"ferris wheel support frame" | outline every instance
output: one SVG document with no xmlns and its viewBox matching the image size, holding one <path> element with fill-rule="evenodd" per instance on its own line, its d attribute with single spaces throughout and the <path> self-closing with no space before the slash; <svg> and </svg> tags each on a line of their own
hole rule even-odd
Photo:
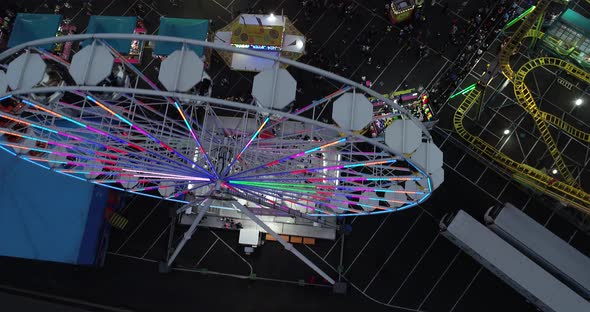
<svg viewBox="0 0 590 312">
<path fill-rule="evenodd" d="M 325 279 L 331 284 L 334 285 L 336 281 L 295 248 L 292 244 L 286 241 L 286 240 L 273 230 L 246 207 L 236 201 L 232 201 L 232 205 L 239 210 L 276 239 L 286 250 L 292 253 L 303 262 L 312 269 Z"/>
<path fill-rule="evenodd" d="M 292 120 L 338 132 L 343 136 L 356 139 L 370 144 L 386 153 L 391 153 L 397 160 L 401 158 L 426 178 L 428 189 L 423 197 L 399 209 L 384 209 L 381 213 L 396 211 L 418 205 L 429 197 L 433 190 L 431 178 L 427 171 L 404 154 L 375 139 L 367 138 L 358 133 L 316 120 L 304 117 L 300 113 L 322 103 L 333 95 L 352 89 L 352 93 L 363 92 L 380 100 L 402 113 L 406 119 L 416 124 L 421 131 L 421 137 L 431 143 L 432 138 L 426 127 L 406 110 L 391 100 L 361 84 L 321 69 L 295 61 L 247 49 L 241 49 L 204 41 L 162 36 L 127 34 L 85 34 L 41 39 L 25 43 L 0 53 L 0 61 L 5 61 L 8 57 L 24 50 L 34 49 L 43 54 L 51 54 L 46 51 L 38 49 L 37 46 L 45 44 L 89 39 L 93 40 L 93 45 L 99 43 L 109 47 L 104 39 L 128 39 L 182 43 L 184 48 L 188 45 L 195 45 L 272 60 L 277 71 L 277 64 L 282 63 L 345 84 L 340 90 L 293 113 L 206 96 L 161 90 L 133 65 L 124 62 L 138 77 L 148 83 L 150 87 L 145 89 L 128 87 L 93 86 L 74 85 L 70 86 L 40 87 L 22 88 L 5 94 L 26 99 L 28 94 L 60 92 L 84 93 L 86 98 L 129 125 L 134 127 L 129 121 L 106 108 L 100 102 L 108 102 L 90 96 L 91 92 L 107 92 L 138 95 L 164 97 L 169 104 L 174 104 L 187 124 L 184 114 L 177 101 L 186 100 L 200 101 L 246 111 L 274 115 L 284 120 Z M 161 268 L 168 270 L 196 230 L 200 222 L 207 212 L 216 194 L 226 194 L 231 196 L 228 200 L 231 206 L 245 215 L 271 235 L 289 251 L 333 285 L 338 283 L 274 231 L 246 207 L 235 200 L 246 196 L 234 193 L 229 190 L 221 190 L 218 182 L 215 190 L 209 193 L 196 207 L 200 207 L 197 215 L 177 246 L 168 250 L 166 262 L 161 262 Z M 247 142 L 234 162 L 239 158 L 269 121 L 269 117 Z M 181 214 L 184 208 L 195 204 L 199 201 L 189 202 L 173 200 L 188 204 L 177 210 Z M 113 187 L 88 180 L 93 183 L 133 193 L 138 192 Z M 136 130 L 153 140 L 158 141 L 140 128 Z M 67 61 L 48 57 L 57 61 L 68 67 Z M 61 173 L 67 174 L 58 170 L 51 170 Z M 192 133 L 191 126 L 187 129 Z M 276 89 L 273 84 L 273 94 Z M 156 197 L 148 194 L 141 195 Z M 271 125 L 279 123 L 275 121 Z M 185 159 L 190 163 L 190 159 Z"/>
<path fill-rule="evenodd" d="M 210 42 L 163 36 L 129 34 L 85 34 L 47 38 L 33 41 L 11 48 L 0 54 L 0 61 L 23 49 L 30 48 L 49 43 L 53 43 L 91 39 L 100 42 L 104 39 L 128 39 L 161 41 L 195 45 L 249 55 L 284 63 L 319 75 L 324 77 L 338 81 L 353 88 L 358 89 L 385 102 L 398 110 L 419 127 L 428 142 L 432 142 L 432 137 L 425 126 L 403 108 L 380 94 L 364 86 L 353 81 L 324 70 L 305 64 L 284 58 L 246 49 L 241 49 L 230 46 L 226 46 Z M 254 108 L 250 105 L 205 96 L 148 89 L 136 89 L 129 87 L 124 88 L 108 87 L 72 86 L 59 86 L 57 87 L 32 88 L 25 90 L 16 90 L 6 94 L 19 95 L 41 92 L 58 92 L 67 91 L 71 92 L 84 91 L 113 92 L 126 93 L 130 92 L 138 94 L 166 97 L 170 100 L 175 98 L 188 99 L 227 106 L 244 110 L 254 110 L 296 120 L 301 122 L 308 123 L 338 131 L 352 137 L 362 140 L 404 159 L 424 176 L 428 182 L 428 194 L 412 206 L 415 206 L 430 196 L 433 190 L 431 178 L 425 169 L 412 161 L 402 153 L 395 150 L 373 139 L 366 138 L 350 131 L 346 131 L 334 126 L 323 123 L 296 115 L 258 106 Z"/>
<path fill-rule="evenodd" d="M 422 173 L 428 181 L 429 187 L 429 193 L 433 191 L 431 185 L 431 178 L 422 167 L 409 159 L 402 153 L 391 148 L 375 139 L 367 138 L 361 135 L 348 130 L 344 130 L 333 125 L 327 124 L 304 117 L 285 112 L 270 109 L 222 99 L 203 96 L 166 91 L 160 91 L 145 89 L 136 89 L 120 87 L 74 86 L 59 86 L 55 87 L 47 87 L 24 89 L 6 93 L 6 95 L 19 96 L 32 93 L 48 93 L 62 91 L 72 92 L 75 91 L 116 92 L 123 93 L 132 91 L 137 94 L 160 96 L 178 97 L 198 101 L 205 101 L 216 104 L 247 110 L 255 110 L 267 113 L 272 114 L 321 127 L 347 134 L 349 136 L 369 142 L 375 146 L 380 148 L 402 158 Z M 418 204 L 430 196 L 430 193 L 422 198 Z"/>
<path fill-rule="evenodd" d="M 196 231 L 198 225 L 201 221 L 207 212 L 210 207 L 212 202 L 212 198 L 205 198 L 205 200 L 198 205 L 200 206 L 199 211 L 189 228 L 184 234 L 181 241 L 179 243 L 175 248 L 174 252 L 172 254 L 167 260 L 167 267 L 170 268 L 172 264 L 180 252 L 184 247 L 186 243 L 192 236 Z"/>
</svg>

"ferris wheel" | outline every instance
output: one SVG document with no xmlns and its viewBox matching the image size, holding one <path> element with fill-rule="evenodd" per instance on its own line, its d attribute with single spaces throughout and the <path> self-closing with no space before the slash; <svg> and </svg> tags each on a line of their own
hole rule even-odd
<svg viewBox="0 0 590 312">
<path fill-rule="evenodd" d="M 0 148 L 35 165 L 69 177 L 127 192 L 188 204 L 214 196 L 237 199 L 253 207 L 258 206 L 313 218 L 335 216 L 365 215 L 395 212 L 415 206 L 426 200 L 443 181 L 442 155 L 423 125 L 397 104 L 354 82 L 308 65 L 255 51 L 222 46 L 208 42 L 144 35 L 94 34 L 50 38 L 24 44 L 0 53 L 0 63 L 4 69 L 0 73 Z M 188 44 L 249 55 L 274 61 L 274 65 L 255 75 L 252 88 L 252 101 L 245 103 L 211 96 L 211 80 L 200 58 L 188 48 Z M 108 40 L 122 38 L 143 41 L 163 41 L 184 43 L 181 49 L 167 56 L 161 64 L 156 82 L 127 61 L 108 44 Z M 297 70 L 311 71 L 340 83 L 342 87 L 311 103 L 294 103 L 297 83 L 286 69 L 286 65 Z M 360 134 L 375 118 L 372 105 L 367 96 L 379 98 L 393 108 L 399 117 L 376 139 Z M 68 62 L 38 47 L 44 44 L 59 42 L 84 42 L 89 42 Z M 326 122 L 324 109 L 329 102 L 333 105 L 331 122 Z"/>
</svg>

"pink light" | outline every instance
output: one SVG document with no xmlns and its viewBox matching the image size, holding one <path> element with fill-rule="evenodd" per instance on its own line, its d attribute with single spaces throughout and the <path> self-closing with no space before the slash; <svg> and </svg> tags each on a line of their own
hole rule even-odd
<svg viewBox="0 0 590 312">
<path fill-rule="evenodd" d="M 256 138 L 259 134 L 260 132 L 268 122 L 270 119 L 270 117 L 267 117 L 258 129 L 250 139 L 245 146 L 237 156 L 236 159 L 240 159 L 242 155 L 245 151 Z"/>
<path fill-rule="evenodd" d="M 122 170 L 126 172 L 130 172 L 136 174 L 141 173 L 153 175 L 157 175 L 166 178 L 184 178 L 189 179 L 195 181 L 210 181 L 210 179 L 208 178 L 195 177 L 191 176 L 178 175 L 168 174 L 156 172 L 140 170 L 128 169 L 123 168 Z"/>
<path fill-rule="evenodd" d="M 68 137 L 77 141 L 82 141 L 83 139 L 79 137 L 72 135 L 62 132 L 58 132 L 58 134 L 63 136 Z"/>
</svg>

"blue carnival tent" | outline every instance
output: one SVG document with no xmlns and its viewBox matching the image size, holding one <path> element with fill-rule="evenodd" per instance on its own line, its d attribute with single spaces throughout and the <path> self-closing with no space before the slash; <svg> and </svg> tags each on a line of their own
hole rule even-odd
<svg viewBox="0 0 590 312">
<path fill-rule="evenodd" d="M 160 20 L 160 25 L 158 34 L 162 36 L 169 36 L 206 41 L 209 28 L 209 20 L 201 19 L 195 19 L 173 18 L 162 17 Z M 182 43 L 164 42 L 158 42 L 153 53 L 160 56 L 166 56 L 179 49 L 182 47 Z M 190 45 L 190 48 L 199 56 L 203 56 L 204 52 L 203 47 Z"/>
<path fill-rule="evenodd" d="M 137 17 L 117 16 L 97 16 L 93 15 L 90 18 L 86 33 L 90 34 L 109 33 L 114 33 L 133 34 L 137 23 Z M 128 39 L 123 40 L 106 40 L 107 43 L 120 53 L 125 55 L 129 53 L 132 40 Z M 85 46 L 91 44 L 92 40 L 86 40 L 81 44 Z"/>
<path fill-rule="evenodd" d="M 0 256 L 6 256 L 84 265 L 95 265 L 100 252 L 105 220 L 105 209 L 110 190 L 68 177 L 34 165 L 14 156 L 11 149 L 0 146 L 0 238 Z"/>
<path fill-rule="evenodd" d="M 53 37 L 55 36 L 61 23 L 62 17 L 61 15 L 47 14 L 38 14 L 18 13 L 16 17 L 12 31 L 7 45 L 9 48 L 34 40 Z M 40 47 L 47 50 L 51 50 L 53 48 L 53 44 L 49 44 Z"/>
</svg>

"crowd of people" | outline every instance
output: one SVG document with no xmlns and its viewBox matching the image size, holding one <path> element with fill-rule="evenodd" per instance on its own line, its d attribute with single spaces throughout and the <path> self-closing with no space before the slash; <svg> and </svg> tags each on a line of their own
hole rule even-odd
<svg viewBox="0 0 590 312">
<path fill-rule="evenodd" d="M 480 58 L 489 48 L 492 42 L 503 28 L 516 14 L 520 7 L 514 0 L 501 0 L 497 2 L 486 2 L 485 6 L 478 9 L 475 13 L 467 19 L 468 22 L 466 27 L 460 28 L 456 19 L 452 21 L 449 39 L 442 48 L 443 52 L 449 44 L 461 45 L 463 47 L 459 52 L 452 67 L 446 72 L 444 76 L 433 85 L 430 91 L 432 102 L 435 108 L 439 105 L 445 102 Z M 500 51 L 492 51 L 493 55 Z"/>
</svg>

